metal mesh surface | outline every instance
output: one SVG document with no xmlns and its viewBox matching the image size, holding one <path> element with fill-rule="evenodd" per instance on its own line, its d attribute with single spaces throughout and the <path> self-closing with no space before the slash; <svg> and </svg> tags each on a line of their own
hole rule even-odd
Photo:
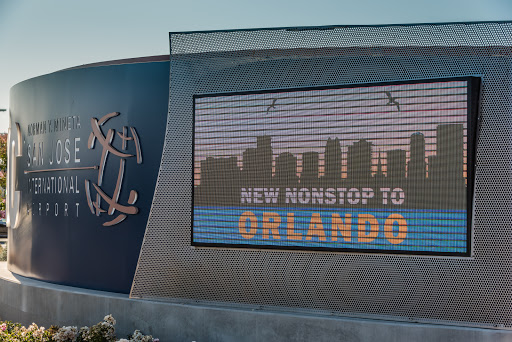
<svg viewBox="0 0 512 342">
<path fill-rule="evenodd" d="M 420 321 L 441 321 L 464 325 L 512 328 L 512 134 L 511 85 L 512 23 L 453 24 L 279 29 L 171 34 L 171 64 L 169 112 L 164 150 L 153 204 L 131 293 L 134 298 L 163 299 L 185 302 L 213 302 L 224 305 L 292 309 L 334 314 Z M 197 94 L 265 89 L 380 82 L 463 76 L 476 75 L 482 77 L 479 138 L 477 146 L 472 246 L 472 258 L 426 257 L 399 255 L 212 248 L 191 248 L 192 144 L 193 106 L 192 95 Z"/>
</svg>

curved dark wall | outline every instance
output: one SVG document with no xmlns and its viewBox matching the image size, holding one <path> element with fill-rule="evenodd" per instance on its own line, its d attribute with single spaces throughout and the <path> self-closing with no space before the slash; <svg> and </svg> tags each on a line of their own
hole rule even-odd
<svg viewBox="0 0 512 342">
<path fill-rule="evenodd" d="M 10 111 L 10 146 L 17 158 L 11 152 L 11 196 L 9 200 L 9 252 L 8 267 L 12 272 L 25 276 L 56 283 L 94 289 L 126 293 L 130 290 L 153 197 L 162 151 L 167 115 L 169 87 L 169 61 L 89 67 L 61 71 L 22 82 L 11 88 Z M 114 198 L 109 205 L 108 197 Z"/>
</svg>

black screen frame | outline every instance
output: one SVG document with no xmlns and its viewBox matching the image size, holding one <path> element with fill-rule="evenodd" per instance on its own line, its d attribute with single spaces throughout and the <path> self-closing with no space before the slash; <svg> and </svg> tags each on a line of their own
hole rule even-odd
<svg viewBox="0 0 512 342">
<path fill-rule="evenodd" d="M 476 165 L 476 156 L 480 126 L 480 104 L 482 75 L 472 75 L 470 76 L 459 76 L 444 78 L 434 78 L 368 83 L 355 83 L 319 86 L 284 88 L 231 92 L 192 94 L 193 105 L 192 116 L 192 164 L 191 171 L 192 175 L 191 184 L 191 223 L 190 245 L 196 247 L 228 248 L 262 250 L 269 249 L 273 250 L 312 251 L 346 253 L 383 254 L 463 257 L 471 257 L 473 240 L 472 232 L 474 200 L 474 193 Z M 207 243 L 194 241 L 194 196 L 195 190 L 194 181 L 195 145 L 196 99 L 209 97 L 278 93 L 298 91 L 321 90 L 367 87 L 425 83 L 447 82 L 451 81 L 467 81 L 467 188 L 466 192 L 467 202 L 466 252 L 444 252 L 374 249 L 316 247 L 263 245 L 247 244 Z"/>
</svg>

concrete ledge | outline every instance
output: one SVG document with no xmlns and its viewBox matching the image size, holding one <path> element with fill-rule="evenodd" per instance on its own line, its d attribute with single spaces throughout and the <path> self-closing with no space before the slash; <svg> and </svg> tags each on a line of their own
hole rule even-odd
<svg viewBox="0 0 512 342">
<path fill-rule="evenodd" d="M 127 295 L 88 290 L 51 284 L 15 275 L 8 271 L 5 262 L 0 262 L 0 319 L 16 321 L 26 325 L 32 322 L 48 327 L 52 324 L 65 325 L 90 326 L 102 320 L 105 315 L 111 313 L 117 320 L 116 328 L 118 337 L 124 337 L 135 329 L 141 329 L 144 333 L 159 337 L 161 341 L 345 341 L 378 341 L 382 342 L 413 341 L 459 341 L 463 342 L 502 341 L 512 341 L 512 331 L 462 327 L 443 325 L 407 323 L 378 320 L 317 316 L 299 313 L 236 309 L 130 299 Z"/>
</svg>

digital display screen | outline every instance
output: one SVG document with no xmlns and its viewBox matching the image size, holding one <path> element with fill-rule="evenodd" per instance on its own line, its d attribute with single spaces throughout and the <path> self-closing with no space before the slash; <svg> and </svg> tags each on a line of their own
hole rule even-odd
<svg viewBox="0 0 512 342">
<path fill-rule="evenodd" d="M 476 118 L 477 77 L 342 86 L 199 95 L 194 95 L 194 150 L 192 221 L 192 245 L 261 248 L 302 249 L 419 254 L 469 255 L 471 202 Z"/>
</svg>

